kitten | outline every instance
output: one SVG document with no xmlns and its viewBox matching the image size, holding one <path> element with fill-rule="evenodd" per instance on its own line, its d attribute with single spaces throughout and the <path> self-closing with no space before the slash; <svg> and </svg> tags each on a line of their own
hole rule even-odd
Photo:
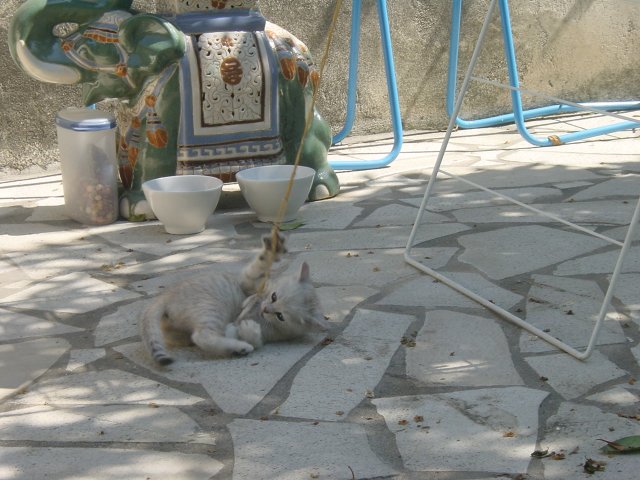
<svg viewBox="0 0 640 480">
<path fill-rule="evenodd" d="M 227 272 L 213 272 L 183 281 L 164 292 L 144 311 L 141 326 L 141 336 L 143 344 L 155 362 L 164 366 L 172 363 L 173 359 L 166 350 L 165 334 L 171 339 L 188 339 L 208 354 L 218 357 L 248 354 L 265 343 L 298 338 L 311 331 L 325 331 L 329 326 L 323 315 L 315 289 L 311 282 L 309 267 L 305 262 L 296 274 L 269 280 L 260 294 L 259 289 L 271 266 L 285 251 L 284 238 L 278 235 L 274 249 L 270 235 L 263 237 L 263 248 L 238 276 Z"/>
</svg>

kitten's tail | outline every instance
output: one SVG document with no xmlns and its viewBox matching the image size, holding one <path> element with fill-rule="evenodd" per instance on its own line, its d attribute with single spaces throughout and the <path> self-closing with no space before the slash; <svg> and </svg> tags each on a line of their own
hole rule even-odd
<svg viewBox="0 0 640 480">
<path fill-rule="evenodd" d="M 164 342 L 164 338 L 161 326 L 161 321 L 165 312 L 165 305 L 162 297 L 159 297 L 146 308 L 143 314 L 140 329 L 140 333 L 143 344 L 155 362 L 163 366 L 173 363 L 174 359 L 168 354 Z"/>
</svg>

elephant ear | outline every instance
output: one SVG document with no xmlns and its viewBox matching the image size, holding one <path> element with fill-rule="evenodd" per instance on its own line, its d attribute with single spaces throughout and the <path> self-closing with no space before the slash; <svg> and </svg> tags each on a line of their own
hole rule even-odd
<svg viewBox="0 0 640 480">
<path fill-rule="evenodd" d="M 174 63 L 184 55 L 185 49 L 185 41 L 184 34 L 171 23 L 165 19 L 151 14 L 137 14 L 122 23 L 119 32 L 119 42 L 128 54 L 127 68 L 130 76 L 137 85 L 149 76 L 157 74 L 169 65 Z"/>
</svg>

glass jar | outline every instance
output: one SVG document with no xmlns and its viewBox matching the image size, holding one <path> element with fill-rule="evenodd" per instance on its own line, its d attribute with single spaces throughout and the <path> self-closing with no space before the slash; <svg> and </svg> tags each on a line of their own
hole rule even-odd
<svg viewBox="0 0 640 480">
<path fill-rule="evenodd" d="M 118 218 L 117 162 L 116 151 L 116 120 L 110 113 L 88 108 L 68 108 L 57 113 L 56 120 L 66 212 L 69 217 L 81 223 L 89 225 L 102 225 L 112 223 Z"/>
</svg>

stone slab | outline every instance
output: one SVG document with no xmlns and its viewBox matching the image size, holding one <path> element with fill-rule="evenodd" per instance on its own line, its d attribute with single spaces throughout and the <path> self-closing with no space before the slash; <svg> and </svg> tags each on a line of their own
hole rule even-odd
<svg viewBox="0 0 640 480">
<path fill-rule="evenodd" d="M 9 343 L 0 345 L 0 372 L 0 400 L 17 392 L 23 391 L 29 384 L 48 370 L 70 347 L 70 343 L 61 338 L 44 338 L 16 343 Z"/>
<path fill-rule="evenodd" d="M 543 275 L 533 275 L 527 299 L 526 314 L 526 321 L 556 338 L 577 349 L 587 347 L 605 295 L 595 281 Z M 627 341 L 622 326 L 626 318 L 613 311 L 607 314 L 597 337 L 597 345 L 604 344 L 624 343 Z M 523 331 L 520 338 L 520 349 L 524 352 L 556 351 L 556 348 L 532 335 Z"/>
<path fill-rule="evenodd" d="M 409 316 L 359 309 L 345 330 L 328 345 L 307 362 L 298 373 L 293 381 L 288 398 L 277 410 L 279 415 L 286 417 L 294 417 L 330 421 L 340 421 L 364 399 L 373 392 L 387 368 L 393 355 L 401 345 L 401 339 L 414 318 Z"/>
<path fill-rule="evenodd" d="M 233 223 L 225 215 L 214 215 L 208 220 L 205 231 L 192 235 L 173 235 L 166 233 L 163 226 L 157 221 L 138 223 L 121 223 L 91 228 L 90 232 L 114 244 L 119 245 L 124 248 L 159 256 L 168 255 L 175 252 L 193 249 L 217 242 L 225 242 L 237 236 Z"/>
<path fill-rule="evenodd" d="M 524 387 L 498 388 L 472 390 L 431 395 L 423 395 L 383 398 L 372 400 L 378 411 L 384 418 L 388 428 L 395 436 L 405 467 L 413 471 L 444 472 L 468 471 L 473 472 L 496 472 L 512 474 L 526 473 L 531 459 L 530 455 L 535 449 L 538 430 L 538 408 L 549 393 Z"/>
<path fill-rule="evenodd" d="M 445 169 L 451 173 L 461 175 L 466 179 L 489 188 L 499 188 L 504 189 L 522 187 L 528 187 L 552 183 L 563 183 L 577 181 L 592 181 L 603 178 L 583 168 L 577 169 L 568 169 L 563 166 L 537 165 L 530 165 L 526 168 L 519 168 L 510 163 L 499 166 L 494 166 L 488 169 L 483 169 L 451 166 Z M 521 151 L 515 150 L 501 153 L 501 160 L 517 160 L 522 157 L 526 157 L 524 162 L 531 164 L 531 151 L 528 147 Z M 557 159 L 557 149 L 548 150 L 542 149 L 536 149 L 536 162 L 547 152 Z M 585 156 L 581 153 L 582 161 Z"/>
<path fill-rule="evenodd" d="M 378 208 L 362 220 L 359 221 L 354 224 L 355 227 L 379 227 L 405 225 L 414 225 L 418 211 L 416 208 L 398 204 L 390 204 Z M 448 217 L 430 211 L 425 213 L 423 219 L 423 223 L 440 223 L 450 221 Z"/>
<path fill-rule="evenodd" d="M 71 371 L 77 370 L 105 356 L 106 354 L 105 350 L 101 348 L 96 348 L 94 349 L 75 349 L 70 351 L 69 356 L 69 360 L 66 367 L 66 370 Z"/>
<path fill-rule="evenodd" d="M 154 300 L 151 299 L 140 300 L 121 306 L 113 313 L 102 317 L 94 331 L 94 342 L 95 346 L 102 346 L 132 337 L 139 334 L 138 322 L 144 309 Z"/>
<path fill-rule="evenodd" d="M 298 216 L 298 221 L 303 222 L 301 229 L 317 229 L 340 230 L 347 228 L 359 216 L 363 209 L 345 202 L 337 202 L 330 200 L 326 202 L 311 202 L 307 203 L 302 207 Z"/>
<path fill-rule="evenodd" d="M 626 239 L 629 229 L 629 225 L 625 226 L 605 229 L 604 229 L 602 233 L 609 237 L 622 242 Z M 636 228 L 633 237 L 634 242 L 640 238 L 640 228 Z"/>
<path fill-rule="evenodd" d="M 63 199 L 63 189 L 61 175 L 51 175 L 49 176 L 37 177 L 29 179 L 22 179 L 2 183 L 2 194 L 0 197 L 0 205 L 18 205 L 29 206 L 36 205 L 43 200 L 51 197 Z"/>
<path fill-rule="evenodd" d="M 442 212 L 461 209 L 466 209 L 491 206 L 492 205 L 503 205 L 511 202 L 503 198 L 485 191 L 471 191 L 473 192 L 447 193 L 443 193 L 430 198 L 427 206 L 429 211 L 438 212 Z M 515 189 L 497 189 L 496 191 L 501 194 L 515 199 L 526 204 L 530 204 L 543 199 L 557 199 L 561 196 L 561 192 L 557 188 L 539 187 L 522 187 Z M 405 201 L 418 206 L 421 204 L 422 199 L 409 199 Z"/>
<path fill-rule="evenodd" d="M 636 361 L 640 366 L 640 345 L 637 345 L 631 349 L 631 351 L 636 360 Z"/>
<path fill-rule="evenodd" d="M 604 273 L 611 274 L 615 266 L 620 253 L 620 247 L 615 246 L 611 251 L 586 256 L 565 262 L 559 265 L 553 273 L 557 275 L 584 275 L 600 273 Z M 640 246 L 631 246 L 628 251 L 622 266 L 622 272 L 640 272 Z"/>
<path fill-rule="evenodd" d="M 211 266 L 207 265 L 199 265 L 173 271 L 155 276 L 147 277 L 130 283 L 128 287 L 137 292 L 143 293 L 150 296 L 158 295 L 173 285 L 179 283 L 185 279 L 199 275 L 211 273 Z"/>
<path fill-rule="evenodd" d="M 634 480 L 638 478 L 638 461 L 630 455 L 605 455 L 600 450 L 604 443 L 596 439 L 601 438 L 612 440 L 638 434 L 637 421 L 622 418 L 615 414 L 604 412 L 597 407 L 568 402 L 563 402 L 557 413 L 548 419 L 540 444 L 545 448 L 558 452 L 563 451 L 566 455 L 566 459 L 561 461 L 543 460 L 545 480 L 560 480 L 584 478 L 588 475 L 583 470 L 584 461 L 589 458 L 606 463 L 604 471 L 597 471 L 593 476 L 603 480 Z"/>
<path fill-rule="evenodd" d="M 17 252 L 12 252 L 5 255 L 26 272 L 30 279 L 39 280 L 65 274 L 65 273 L 92 270 L 108 271 L 116 266 L 129 261 L 131 254 L 120 248 L 97 244 L 85 241 L 78 241 L 68 245 L 51 245 L 45 251 L 41 250 Z"/>
<path fill-rule="evenodd" d="M 4 305 L 28 309 L 32 309 L 64 313 L 85 313 L 120 301 L 129 300 L 140 296 L 133 292 L 119 288 L 114 285 L 95 279 L 83 272 L 75 272 L 45 280 L 3 299 Z"/>
<path fill-rule="evenodd" d="M 338 286 L 336 287 L 321 287 L 316 289 L 325 315 L 329 321 L 336 323 L 343 321 L 357 305 L 361 304 L 374 295 L 378 293 L 378 290 L 363 286 Z"/>
<path fill-rule="evenodd" d="M 568 400 L 581 397 L 600 385 L 616 379 L 626 377 L 627 373 L 618 367 L 599 352 L 595 351 L 586 361 L 577 360 L 565 353 L 531 357 L 525 357 L 526 362 L 541 376 L 545 378 L 547 383 L 563 397 Z"/>
<path fill-rule="evenodd" d="M 640 392 L 630 391 L 629 389 L 623 388 L 629 384 L 617 386 L 587 397 L 587 400 L 604 404 L 622 407 L 629 406 L 637 406 L 640 402 Z"/>
<path fill-rule="evenodd" d="M 415 275 L 416 271 L 413 267 L 406 263 L 403 256 L 404 249 L 353 249 L 333 252 L 317 251 L 299 253 L 287 268 L 286 273 L 292 273 L 298 270 L 303 262 L 307 262 L 309 266 L 312 280 L 318 284 L 337 285 L 343 286 L 364 284 L 369 287 L 376 288 L 391 284 L 397 284 L 400 279 Z M 423 258 L 430 257 L 424 262 L 433 268 L 439 268 L 446 264 L 455 254 L 456 248 L 443 248 L 414 249 L 413 254 Z"/>
<path fill-rule="evenodd" d="M 591 140 L 586 142 L 574 142 L 567 144 L 565 149 L 561 146 L 550 148 L 538 148 L 535 153 L 536 170 L 548 173 L 550 179 L 561 181 L 584 179 L 589 180 L 593 178 L 588 176 L 590 168 L 619 170 L 621 163 L 632 163 L 621 161 L 619 153 L 611 151 L 611 146 L 607 147 L 606 142 L 603 142 L 599 145 Z M 503 159 L 513 163 L 518 162 L 525 164 L 531 164 L 532 156 L 529 142 L 519 144 L 525 148 L 510 150 L 502 155 Z M 555 128 L 553 130 L 547 129 L 547 134 L 557 134 L 563 130 Z M 615 150 L 617 150 L 624 141 L 617 142 Z M 561 176 L 561 170 L 566 170 L 565 174 Z M 520 168 L 527 173 L 528 169 Z M 577 128 L 584 128 L 583 125 Z M 582 148 L 578 145 L 582 143 Z M 572 120 L 573 124 L 577 126 Z"/>
<path fill-rule="evenodd" d="M 5 219 L 11 218 L 24 212 L 23 207 L 17 206 L 9 205 L 7 206 L 0 206 L 0 220 L 5 221 Z"/>
<path fill-rule="evenodd" d="M 128 263 L 118 270 L 118 274 L 131 275 L 141 275 L 150 276 L 169 271 L 206 264 L 216 269 L 218 265 L 226 269 L 230 266 L 237 265 L 242 265 L 251 260 L 253 253 L 231 248 L 220 248 L 208 247 L 205 249 L 197 249 L 165 255 L 154 260 L 136 263 Z"/>
<path fill-rule="evenodd" d="M 18 396 L 14 399 L 16 403 L 30 405 L 52 404 L 57 406 L 76 405 L 101 405 L 106 404 L 133 405 L 192 405 L 204 399 L 172 388 L 155 381 L 124 371 L 112 369 L 96 372 L 77 373 L 45 380 L 35 385 L 24 394 Z"/>
<path fill-rule="evenodd" d="M 69 217 L 66 213 L 65 209 L 64 198 L 59 198 L 56 197 L 48 199 L 44 199 L 37 202 L 37 206 L 34 208 L 33 213 L 24 221 L 29 222 L 45 223 L 50 222 L 68 221 Z"/>
<path fill-rule="evenodd" d="M 83 329 L 66 325 L 61 323 L 24 314 L 14 312 L 0 308 L 0 338 L 4 341 L 17 340 L 41 336 L 50 336 L 83 331 Z"/>
<path fill-rule="evenodd" d="M 120 480 L 124 479 L 183 480 L 206 480 L 214 476 L 223 468 L 223 464 L 207 455 L 199 454 L 188 454 L 166 451 L 68 447 L 63 448 L 27 447 L 1 447 L 0 452 L 0 462 L 3 466 L 4 478 L 13 479 L 46 480 L 55 479 L 82 480 Z"/>
<path fill-rule="evenodd" d="M 577 181 L 575 182 L 571 182 L 556 184 L 553 185 L 554 188 L 562 189 L 563 190 L 567 189 L 571 189 L 583 187 L 588 187 L 593 185 L 593 183 L 591 182 L 581 181 Z"/>
<path fill-rule="evenodd" d="M 439 178 L 433 187 L 432 194 L 434 198 L 442 194 L 447 195 L 451 194 L 456 195 L 473 190 L 477 190 L 477 188 L 457 179 L 446 177 Z M 429 179 L 425 174 L 425 178 L 418 184 L 411 184 L 411 186 L 396 187 L 397 191 L 407 195 L 416 196 L 416 198 L 409 198 L 402 200 L 416 207 L 420 206 L 424 196 Z M 425 173 L 423 170 L 415 173 Z"/>
<path fill-rule="evenodd" d="M 2 225 L 2 231 L 0 234 L 0 252 L 4 253 L 15 252 L 40 252 L 44 255 L 51 246 L 58 246 L 72 244 L 78 242 L 82 243 L 89 234 L 88 228 L 79 225 L 75 227 L 52 225 L 41 223 L 8 223 Z"/>
<path fill-rule="evenodd" d="M 259 403 L 290 369 L 322 339 L 325 335 L 315 335 L 297 342 L 269 344 L 245 357 L 225 359 L 210 359 L 194 348 L 177 349 L 172 352 L 176 361 L 168 368 L 160 369 L 154 366 L 140 343 L 136 343 L 115 347 L 115 349 L 137 364 L 153 370 L 154 374 L 175 381 L 201 384 L 218 406 L 226 413 L 246 414 Z"/>
<path fill-rule="evenodd" d="M 423 186 L 425 182 L 420 179 L 414 179 L 402 174 L 399 174 L 394 172 L 394 173 L 379 176 L 368 181 L 367 184 L 368 187 L 376 187 L 378 188 L 382 186 L 392 188 L 405 187 L 409 185 L 419 186 Z"/>
<path fill-rule="evenodd" d="M 340 194 L 330 201 L 340 204 L 350 205 L 360 201 L 369 200 L 375 198 L 377 199 L 391 195 L 391 189 L 385 187 L 378 189 L 373 189 L 367 188 L 358 182 L 357 178 L 355 182 L 349 182 L 348 175 L 353 172 L 342 172 L 339 177 L 341 183 Z"/>
<path fill-rule="evenodd" d="M 622 175 L 616 178 L 598 183 L 598 184 L 582 190 L 571 197 L 576 201 L 592 200 L 592 199 L 613 197 L 628 196 L 637 198 L 640 194 L 640 187 L 638 175 Z"/>
<path fill-rule="evenodd" d="M 365 228 L 351 229 L 349 235 L 337 235 L 333 232 L 314 232 L 304 233 L 292 232 L 289 236 L 288 247 L 290 252 L 297 252 L 309 250 L 322 251 L 340 250 L 344 251 L 353 250 L 362 250 L 388 248 L 405 248 L 410 232 L 410 228 L 402 226 L 391 226 L 383 228 Z M 456 234 L 470 229 L 468 226 L 457 223 L 435 224 L 429 228 L 423 228 L 418 231 L 415 238 L 415 245 L 434 239 Z"/>
<path fill-rule="evenodd" d="M 529 206 L 576 224 L 628 225 L 634 210 L 635 202 L 619 201 L 592 201 L 550 204 L 532 204 Z M 490 223 L 555 223 L 557 220 L 536 213 L 517 205 L 510 206 L 482 207 L 456 210 L 453 214 L 458 222 L 479 224 Z"/>
<path fill-rule="evenodd" d="M 385 478 L 398 474 L 395 470 L 381 461 L 371 450 L 363 427 L 359 425 L 333 422 L 325 423 L 270 421 L 261 421 L 242 419 L 236 419 L 228 425 L 233 439 L 235 455 L 233 480 L 297 480 L 313 478 L 340 480 L 362 479 Z"/>
<path fill-rule="evenodd" d="M 215 444 L 215 435 L 211 432 L 205 432 L 188 416 L 175 407 L 158 405 L 151 407 L 144 405 L 94 405 L 63 408 L 46 405 L 41 405 L 0 413 L 0 439 L 4 441 L 75 442 L 85 442 L 186 443 Z"/>
<path fill-rule="evenodd" d="M 459 236 L 458 241 L 466 249 L 458 259 L 475 267 L 487 274 L 491 279 L 501 279 L 532 271 L 582 255 L 602 246 L 602 241 L 589 236 L 536 225 L 537 226 L 519 226 L 504 228 L 493 231 Z"/>
<path fill-rule="evenodd" d="M 406 358 L 407 366 L 407 375 L 417 381 L 429 386 L 484 387 L 503 385 L 523 385 L 524 383 L 514 366 L 506 337 L 496 320 L 488 318 L 451 311 L 440 310 L 427 312 L 425 323 L 415 339 L 416 346 L 407 350 Z"/>
<path fill-rule="evenodd" d="M 426 273 L 417 278 L 400 285 L 393 291 L 378 301 L 377 304 L 384 305 L 423 306 L 429 309 L 448 307 L 477 307 L 478 304 L 442 282 L 436 281 Z M 448 272 L 444 271 L 439 273 L 447 276 L 456 282 L 506 309 L 511 308 L 522 300 L 522 296 L 502 288 L 490 282 L 480 275 L 473 273 Z"/>
<path fill-rule="evenodd" d="M 629 313 L 632 320 L 640 327 L 640 274 L 622 274 L 619 278 L 614 293 L 615 297 L 619 299 L 625 306 Z"/>
<path fill-rule="evenodd" d="M 20 291 L 28 286 L 31 282 L 31 280 L 24 271 L 11 262 L 9 260 L 4 254 L 0 254 L 0 299 L 11 295 Z"/>
</svg>

